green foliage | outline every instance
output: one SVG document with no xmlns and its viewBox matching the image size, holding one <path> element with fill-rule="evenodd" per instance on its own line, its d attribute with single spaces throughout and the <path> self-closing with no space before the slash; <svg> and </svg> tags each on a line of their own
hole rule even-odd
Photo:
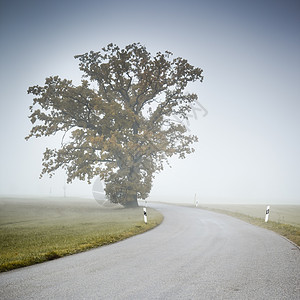
<svg viewBox="0 0 300 300">
<path fill-rule="evenodd" d="M 197 136 L 188 135 L 185 125 L 177 121 L 187 119 L 193 103 L 197 100 L 197 95 L 185 93 L 188 82 L 203 81 L 202 69 L 194 67 L 181 57 L 172 59 L 172 52 L 158 53 L 153 57 L 141 44 L 131 44 L 122 49 L 112 43 L 98 52 L 91 52 L 75 56 L 79 61 L 80 70 L 84 72 L 82 83 L 75 87 L 70 80 L 61 79 L 57 76 L 46 78 L 45 85 L 30 87 L 27 92 L 35 96 L 31 110 L 30 120 L 34 126 L 26 138 L 48 136 L 64 131 L 64 138 L 60 149 L 46 149 L 44 154 L 42 175 L 46 173 L 51 175 L 59 168 L 64 168 L 68 174 L 68 183 L 77 178 L 90 181 L 96 175 L 106 182 L 106 193 L 111 201 L 126 205 L 130 202 L 136 203 L 137 199 L 146 199 L 151 189 L 154 173 L 162 170 L 169 157 L 176 155 L 181 158 L 195 150 L 190 145 L 197 141 Z"/>
</svg>

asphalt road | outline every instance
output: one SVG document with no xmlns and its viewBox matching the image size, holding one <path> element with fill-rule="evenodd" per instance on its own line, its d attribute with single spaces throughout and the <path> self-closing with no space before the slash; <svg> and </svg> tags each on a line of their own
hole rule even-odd
<svg viewBox="0 0 300 300">
<path fill-rule="evenodd" d="M 150 299 L 290 299 L 300 299 L 300 252 L 298 248 L 275 233 L 248 224 L 228 216 L 192 208 L 155 204 L 154 206 L 164 214 L 165 218 L 160 226 L 144 234 L 130 238 L 121 242 L 82 253 L 37 265 L 0 274 L 0 299 Z"/>
</svg>

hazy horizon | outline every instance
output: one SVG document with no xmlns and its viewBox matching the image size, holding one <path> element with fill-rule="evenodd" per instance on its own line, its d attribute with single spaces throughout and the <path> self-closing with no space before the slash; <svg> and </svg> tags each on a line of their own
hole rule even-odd
<svg viewBox="0 0 300 300">
<path fill-rule="evenodd" d="M 0 12 L 1 90 L 0 147 L 0 195 L 63 196 L 66 177 L 61 170 L 51 180 L 47 177 L 40 179 L 42 154 L 46 147 L 59 147 L 60 139 L 55 137 L 25 140 L 32 126 L 28 118 L 29 108 L 34 98 L 27 94 L 28 86 L 43 85 L 46 77 L 56 75 L 79 82 L 82 75 L 74 56 L 91 50 L 96 51 L 112 42 L 122 47 L 134 42 L 140 42 L 153 54 L 167 50 L 173 52 L 175 57 L 183 57 L 193 65 L 204 69 L 204 82 L 190 85 L 188 91 L 198 93 L 198 106 L 191 116 L 188 126 L 190 133 L 198 135 L 200 141 L 194 145 L 196 151 L 181 161 L 174 157 L 170 161 L 172 168 L 167 167 L 155 178 L 149 200 L 163 199 L 176 202 L 193 202 L 196 193 L 198 201 L 205 203 L 219 203 L 300 204 L 300 83 L 300 5 L 299 1 L 257 1 L 197 1 L 193 0 L 181 1 L 55 1 L 47 2 L 30 0 L 26 1 L 1 1 Z M 92 197 L 92 185 L 76 181 L 66 187 L 66 196 Z"/>
</svg>

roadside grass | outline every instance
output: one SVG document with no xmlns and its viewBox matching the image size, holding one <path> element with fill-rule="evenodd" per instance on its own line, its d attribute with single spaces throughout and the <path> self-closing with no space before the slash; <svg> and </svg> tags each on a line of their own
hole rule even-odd
<svg viewBox="0 0 300 300">
<path fill-rule="evenodd" d="M 265 212 L 266 206 L 258 205 L 204 205 L 202 206 L 198 206 L 198 208 L 205 209 L 220 213 L 229 215 L 233 217 L 238 218 L 251 224 L 262 227 L 275 232 L 281 235 L 294 243 L 300 248 L 300 206 L 295 205 L 291 206 L 279 205 L 271 206 L 269 218 L 269 222 L 265 222 Z"/>
<path fill-rule="evenodd" d="M 117 206 L 106 208 L 99 206 L 94 200 L 88 199 L 32 199 L 0 198 L 0 272 L 6 271 L 21 267 L 43 262 L 97 247 L 110 244 L 144 232 L 153 228 L 162 222 L 163 217 L 160 213 L 153 209 L 147 207 L 148 222 L 146 225 L 143 220 L 143 208 L 124 209 Z"/>
</svg>

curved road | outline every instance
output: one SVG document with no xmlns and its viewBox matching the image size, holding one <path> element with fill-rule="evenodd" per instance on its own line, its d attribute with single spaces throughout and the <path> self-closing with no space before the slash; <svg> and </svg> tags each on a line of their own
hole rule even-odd
<svg viewBox="0 0 300 300">
<path fill-rule="evenodd" d="M 152 205 L 163 213 L 165 218 L 160 226 L 148 232 L 111 245 L 37 265 L 0 274 L 0 299 L 166 299 L 300 299 L 300 250 L 291 243 L 273 232 L 253 226 L 228 216 L 193 208 L 157 204 Z"/>
</svg>

